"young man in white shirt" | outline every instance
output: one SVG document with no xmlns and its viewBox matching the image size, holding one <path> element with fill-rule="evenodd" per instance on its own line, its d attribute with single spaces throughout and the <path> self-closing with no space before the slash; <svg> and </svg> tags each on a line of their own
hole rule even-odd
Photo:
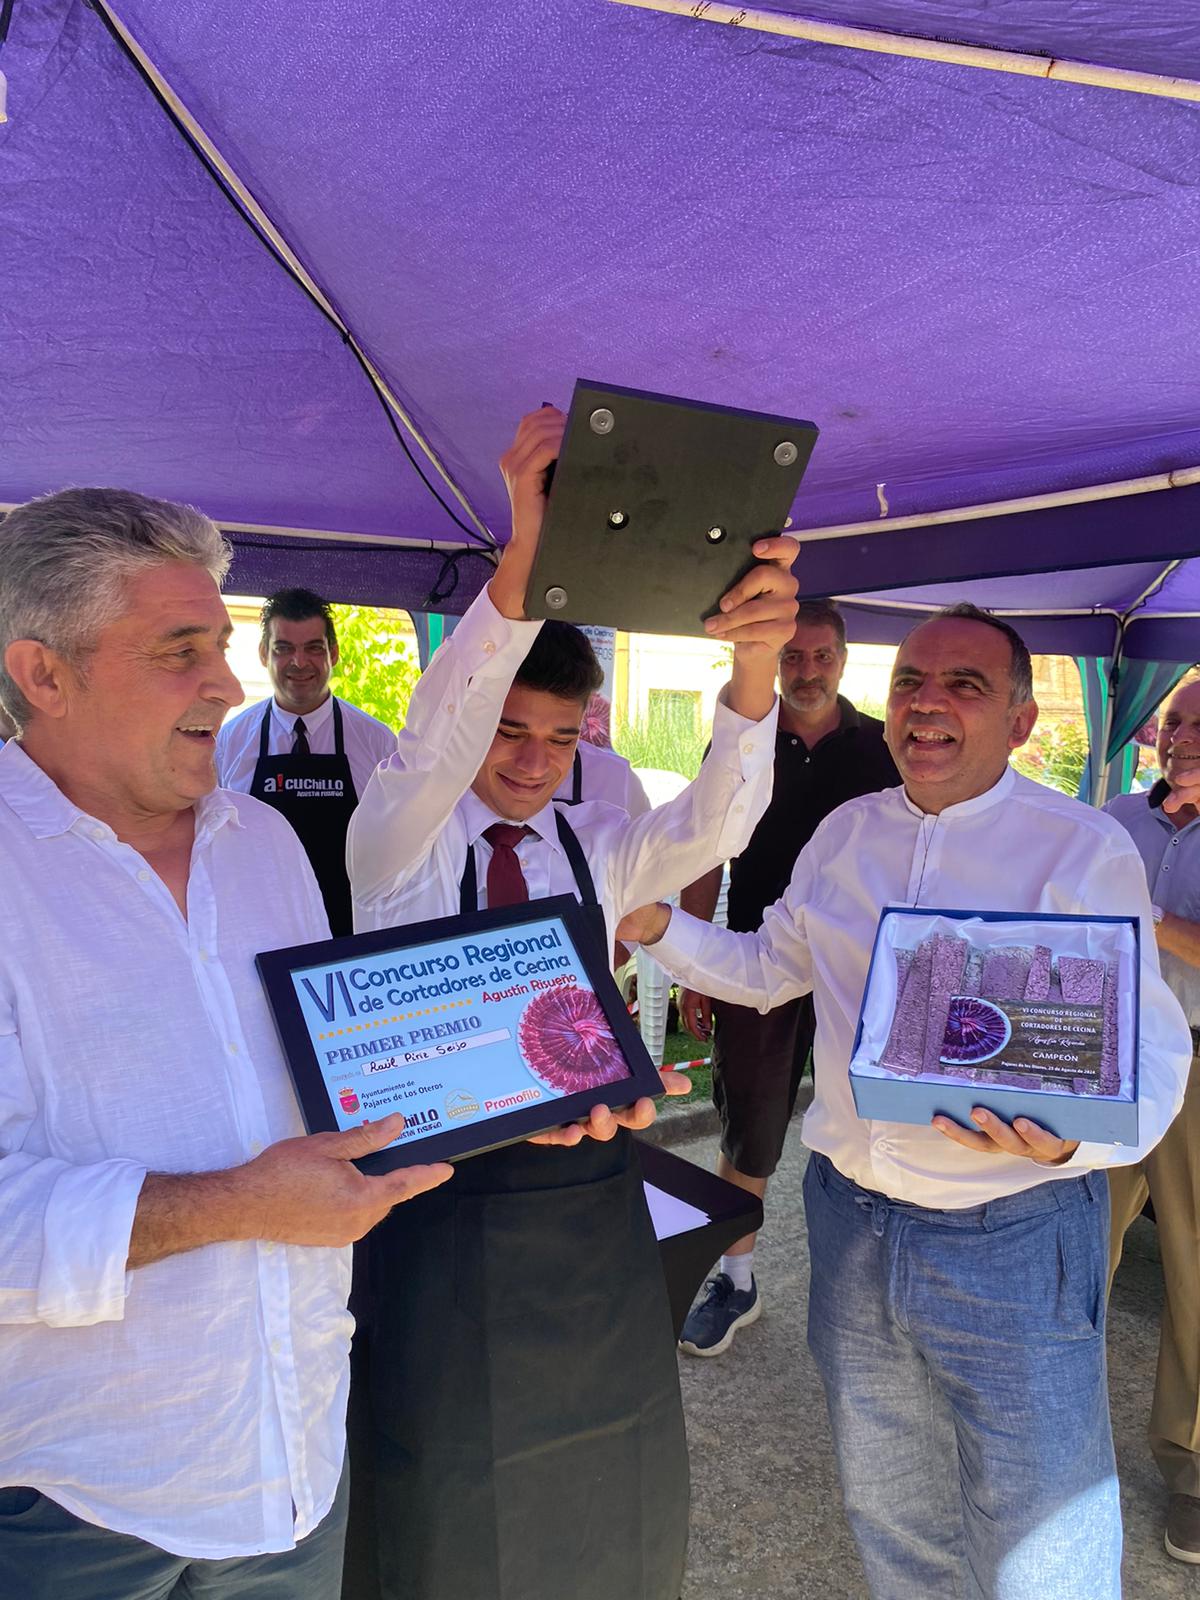
<svg viewBox="0 0 1200 1600">
<path fill-rule="evenodd" d="M 661 1268 L 628 1129 L 646 1126 L 654 1111 L 646 1101 L 622 1114 L 597 1107 L 584 1130 L 574 1127 L 460 1163 L 455 1182 L 460 1204 L 423 1210 L 412 1229 L 380 1229 L 369 1245 L 371 1398 L 381 1581 L 386 1600 L 557 1600 L 568 1591 L 575 1600 L 678 1600 L 687 1530 L 687 1461 L 673 1339 Z M 386 927 L 547 894 L 573 893 L 596 911 L 598 946 L 610 951 L 616 922 L 655 885 L 667 894 L 742 847 L 769 799 L 776 716 L 773 655 L 790 634 L 795 611 L 794 543 L 778 538 L 754 546 L 761 563 L 727 595 L 708 632 L 734 644 L 733 676 L 714 718 L 712 751 L 696 781 L 674 803 L 636 819 L 602 801 L 557 808 L 551 798 L 571 766 L 584 707 L 601 674 L 580 630 L 524 620 L 524 594 L 545 506 L 544 473 L 559 452 L 565 417 L 546 407 L 524 419 L 502 465 L 513 506 L 513 533 L 495 576 L 431 663 L 413 697 L 398 753 L 374 774 L 350 829 L 349 864 L 358 928 Z"/>
<path fill-rule="evenodd" d="M 875 1600 L 1028 1600 L 1119 1600 L 1121 1528 L 1103 1352 L 1108 1197 L 1104 1167 L 1139 1160 L 1162 1136 L 1180 1105 L 1192 1041 L 1179 1007 L 1158 972 L 1142 861 L 1114 820 L 1013 773 L 1007 756 L 1028 738 L 1036 717 L 1028 650 L 1009 626 L 965 604 L 917 626 L 898 649 L 885 731 L 904 786 L 852 800 L 830 814 L 800 854 L 788 888 L 753 934 L 717 929 L 661 904 L 626 918 L 620 936 L 650 944 L 661 963 L 697 990 L 765 1011 L 811 989 L 816 1004 L 815 1097 L 802 1131 L 813 1153 L 804 1185 L 811 1261 L 808 1338 L 826 1389 L 848 1514 Z M 968 909 L 1139 916 L 1142 932 L 1138 1146 L 1065 1143 L 1022 1117 L 1009 1124 L 978 1108 L 969 1129 L 938 1115 L 929 1127 L 866 1121 L 857 1117 L 847 1071 L 879 913 L 890 903 Z"/>
<path fill-rule="evenodd" d="M 13 1600 L 242 1600 L 338 1600 L 347 1497 L 343 1470 L 349 1335 L 349 1246 L 398 1201 L 450 1176 L 446 1165 L 367 1179 L 350 1162 L 396 1138 L 402 1119 L 307 1138 L 253 958 L 264 949 L 328 936 L 313 875 L 290 828 L 255 800 L 215 789 L 215 730 L 243 694 L 224 657 L 232 627 L 217 590 L 229 553 L 214 525 L 194 510 L 111 490 L 72 490 L 18 507 L 0 525 L 0 698 L 20 731 L 0 752 L 0 1464 L 0 1595 Z"/>
<path fill-rule="evenodd" d="M 329 683 L 340 654 L 330 605 L 311 590 L 289 587 L 270 596 L 262 607 L 259 657 L 269 674 L 274 694 L 266 706 L 254 705 L 222 726 L 217 738 L 216 763 L 220 786 L 253 795 L 283 813 L 302 842 L 318 881 L 334 935 L 351 932 L 350 894 L 345 868 L 345 840 L 350 818 L 374 768 L 397 749 L 394 730 L 330 691 Z"/>
</svg>

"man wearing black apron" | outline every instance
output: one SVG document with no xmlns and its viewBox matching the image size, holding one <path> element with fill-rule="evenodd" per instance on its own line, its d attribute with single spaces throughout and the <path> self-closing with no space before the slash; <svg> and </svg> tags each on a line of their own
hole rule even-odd
<svg viewBox="0 0 1200 1600">
<path fill-rule="evenodd" d="M 650 1102 L 618 1112 L 594 1109 L 583 1138 L 577 1126 L 459 1162 L 446 1205 L 400 1209 L 368 1239 L 369 1290 L 360 1309 L 370 1355 L 369 1399 L 357 1403 L 369 1435 L 351 1461 L 351 1481 L 373 1478 L 379 1593 L 391 1600 L 678 1600 L 687 1532 L 687 1459 L 672 1330 L 662 1269 L 630 1132 L 653 1118 Z M 562 809 L 550 799 L 570 771 L 585 701 L 601 678 L 591 647 L 577 628 L 523 621 L 523 594 L 544 506 L 543 473 L 558 452 L 564 417 L 548 408 L 525 419 L 503 464 L 514 511 L 514 535 L 492 580 L 417 685 L 397 755 L 376 770 L 350 827 L 349 859 L 357 928 L 382 927 L 573 891 L 588 909 L 598 945 L 607 951 L 623 905 L 643 903 L 651 881 L 677 888 L 694 876 L 688 864 L 740 850 L 766 804 L 774 742 L 773 650 L 791 633 L 795 584 L 780 562 L 788 541 L 768 541 L 766 562 L 739 585 L 724 621 L 735 644 L 735 675 L 714 720 L 713 756 L 679 801 L 638 819 L 599 801 Z M 365 1600 L 357 1571 L 345 1595 Z M 753 624 L 737 609 L 748 600 L 759 617 Z"/>
<path fill-rule="evenodd" d="M 265 707 L 254 706 L 225 724 L 218 737 L 216 757 L 220 786 L 249 793 L 283 813 L 301 840 L 321 888 L 332 932 L 337 935 L 351 932 L 350 890 L 345 865 L 345 836 L 360 793 L 376 764 L 396 751 L 395 734 L 382 723 L 330 693 L 329 681 L 338 660 L 338 645 L 329 606 L 321 597 L 305 589 L 288 589 L 271 596 L 263 607 L 260 658 L 269 674 L 274 692 Z"/>
</svg>

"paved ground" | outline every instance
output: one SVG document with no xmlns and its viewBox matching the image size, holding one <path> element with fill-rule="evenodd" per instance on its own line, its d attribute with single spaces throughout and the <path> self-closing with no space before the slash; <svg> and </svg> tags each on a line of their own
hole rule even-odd
<svg viewBox="0 0 1200 1600">
<path fill-rule="evenodd" d="M 804 1344 L 808 1265 L 800 1185 L 806 1156 L 795 1129 L 768 1200 L 768 1221 L 756 1256 L 764 1291 L 764 1316 L 721 1359 L 680 1358 L 693 1476 L 691 1555 L 684 1600 L 867 1600 L 861 1572 L 841 1509 L 822 1392 Z M 1110 1307 L 1110 1383 L 1126 1525 L 1125 1600 L 1200 1600 L 1200 1568 L 1186 1568 L 1166 1556 L 1161 1543 L 1165 1495 L 1144 1441 L 1156 1358 L 1161 1279 L 1153 1226 L 1142 1220 L 1131 1231 Z M 715 1163 L 716 1140 L 704 1136 L 676 1146 L 678 1153 L 707 1167 Z"/>
</svg>

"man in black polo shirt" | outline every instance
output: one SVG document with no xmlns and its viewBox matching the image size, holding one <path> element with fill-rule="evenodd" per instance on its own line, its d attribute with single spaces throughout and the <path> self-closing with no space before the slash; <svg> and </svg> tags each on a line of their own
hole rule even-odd
<svg viewBox="0 0 1200 1600">
<path fill-rule="evenodd" d="M 787 889 L 798 854 L 827 815 L 851 798 L 898 784 L 900 780 L 883 740 L 883 722 L 861 714 L 837 691 L 847 660 L 844 622 L 838 609 L 827 600 L 800 603 L 795 633 L 779 657 L 780 705 L 772 800 L 744 852 L 730 866 L 727 921 L 733 932 L 757 931 L 764 912 Z M 682 1024 L 701 1042 L 714 1036 L 713 1097 L 723 1126 L 718 1174 L 761 1198 L 778 1163 L 815 1029 L 811 995 L 789 1002 L 765 1015 L 684 989 L 679 996 Z M 756 1321 L 762 1306 L 753 1272 L 754 1234 L 733 1244 L 685 1323 L 679 1346 L 690 1355 L 716 1356 L 728 1349 L 738 1328 Z M 682 891 L 682 909 L 711 921 L 720 891 L 719 868 Z"/>
</svg>

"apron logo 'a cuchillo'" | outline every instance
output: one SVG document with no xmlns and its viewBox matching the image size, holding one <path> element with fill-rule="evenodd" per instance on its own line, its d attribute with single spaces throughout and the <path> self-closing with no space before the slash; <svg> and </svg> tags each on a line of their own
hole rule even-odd
<svg viewBox="0 0 1200 1600">
<path fill-rule="evenodd" d="M 345 792 L 345 784 L 339 779 L 303 778 L 286 778 L 281 774 L 264 779 L 262 786 L 262 793 L 294 794 L 304 796 L 342 798 Z"/>
</svg>

